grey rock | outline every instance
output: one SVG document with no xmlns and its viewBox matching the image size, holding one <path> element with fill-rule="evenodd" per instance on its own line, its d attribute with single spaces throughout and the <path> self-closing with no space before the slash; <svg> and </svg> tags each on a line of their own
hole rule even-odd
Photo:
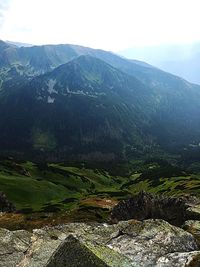
<svg viewBox="0 0 200 267">
<path fill-rule="evenodd" d="M 0 229 L 0 252 L 1 250 L 0 266 L 9 267 L 15 266 L 20 267 L 90 267 L 141 267 L 150 267 L 148 266 L 158 267 L 189 266 L 189 264 L 199 264 L 200 251 L 198 251 L 198 246 L 194 237 L 189 233 L 180 228 L 171 225 L 167 222 L 162 220 L 152 220 L 139 221 L 133 220 L 120 222 L 114 225 L 91 223 L 72 223 L 55 227 L 48 227 L 41 229 L 37 229 L 30 233 L 26 231 L 16 231 L 12 232 L 4 229 Z"/>
<path fill-rule="evenodd" d="M 198 249 L 193 237 L 181 229 L 173 226 L 164 221 L 160 220 L 149 220 L 135 224 L 131 224 L 124 229 L 123 230 L 122 235 L 112 240 L 109 244 L 111 248 L 118 251 L 132 260 L 133 263 L 137 266 L 162 266 L 161 263 L 157 264 L 158 259 L 166 255 L 170 258 L 171 262 L 174 262 L 173 253 L 177 251 L 183 252 L 187 252 Z M 186 266 L 184 265 L 175 265 L 178 266 Z"/>
<path fill-rule="evenodd" d="M 15 231 L 12 232 L 8 230 L 4 229 L 0 229 L 0 267 L 13 267 L 15 266 L 23 259 L 24 255 L 29 248 L 31 244 L 31 233 L 28 232 L 23 230 Z"/>
<path fill-rule="evenodd" d="M 200 265 L 200 256 L 199 251 L 194 251 L 192 252 L 186 252 L 188 253 L 180 252 L 171 253 L 168 255 L 164 255 L 166 256 L 161 257 L 157 260 L 156 265 L 158 267 L 160 266 L 165 267 L 175 267 L 179 266 L 194 267 L 199 267 Z"/>
<path fill-rule="evenodd" d="M 77 239 L 71 235 L 67 237 L 65 241 L 61 243 L 61 244 L 51 257 L 48 262 L 46 266 L 47 267 L 78 267 L 76 266 L 85 267 L 110 267 L 101 260 L 94 254 L 83 244 Z"/>
<path fill-rule="evenodd" d="M 199 245 L 200 247 L 200 221 L 194 220 L 189 220 L 185 222 L 183 226 L 183 230 L 184 229 L 189 232 L 197 239 Z"/>
</svg>

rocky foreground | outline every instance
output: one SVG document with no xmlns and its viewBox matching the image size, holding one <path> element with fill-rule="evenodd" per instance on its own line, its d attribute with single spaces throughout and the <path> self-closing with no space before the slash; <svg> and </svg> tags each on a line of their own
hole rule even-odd
<svg viewBox="0 0 200 267">
<path fill-rule="evenodd" d="M 0 266 L 5 267 L 71 267 L 160 267 L 200 267 L 200 250 L 199 246 L 200 234 L 200 221 L 198 221 L 200 210 L 199 200 L 194 198 L 169 199 L 156 197 L 147 193 L 142 193 L 137 196 L 129 200 L 120 202 L 113 210 L 111 217 L 118 222 L 114 224 L 82 223 L 71 223 L 54 227 L 47 227 L 40 229 L 36 229 L 30 232 L 24 230 L 12 231 L 4 229 L 0 229 Z M 119 219 L 127 219 L 126 216 L 138 218 L 125 221 L 119 221 Z M 170 223 L 162 219 L 163 216 L 169 219 Z M 184 221 L 180 227 L 171 223 L 177 224 Z M 150 219 L 145 217 L 162 217 Z M 140 221 L 137 216 L 141 216 Z M 165 216 L 168 214 L 169 218 Z"/>
<path fill-rule="evenodd" d="M 131 220 L 112 225 L 104 224 L 96 224 L 74 223 L 69 224 L 52 228 L 37 229 L 30 233 L 24 230 L 12 231 L 0 229 L 0 266 L 5 267 L 17 266 L 18 267 L 26 266 L 43 267 L 95 267 L 114 266 L 118 267 L 161 266 L 171 267 L 176 266 L 199 266 L 200 253 L 197 242 L 191 234 L 160 219 L 156 220 L 151 220 L 139 221 Z"/>
</svg>

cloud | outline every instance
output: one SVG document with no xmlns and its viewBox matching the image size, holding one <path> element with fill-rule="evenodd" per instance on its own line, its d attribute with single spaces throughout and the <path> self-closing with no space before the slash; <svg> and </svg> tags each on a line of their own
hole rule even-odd
<svg viewBox="0 0 200 267">
<path fill-rule="evenodd" d="M 200 24 L 199 7 L 199 0 L 135 0 L 51 0 L 0 0 L 0 38 L 6 40 L 10 40 L 33 44 L 62 43 L 71 43 L 114 51 L 119 51 L 129 47 L 152 45 L 164 43 L 180 43 L 200 41 L 200 32 L 198 28 Z"/>
<path fill-rule="evenodd" d="M 5 13 L 9 8 L 11 0 L 0 0 L 0 29 L 3 25 L 5 17 Z"/>
</svg>

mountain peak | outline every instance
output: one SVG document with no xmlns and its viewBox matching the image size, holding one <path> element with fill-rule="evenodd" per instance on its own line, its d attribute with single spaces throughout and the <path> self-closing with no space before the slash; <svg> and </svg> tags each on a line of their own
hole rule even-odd
<svg viewBox="0 0 200 267">
<path fill-rule="evenodd" d="M 22 47 L 21 48 L 10 46 L 10 48 L 0 50 L 0 67 L 3 73 L 0 94 L 0 113 L 6 115 L 0 119 L 0 128 L 3 129 L 0 134 L 0 146 L 7 151 L 11 148 L 25 152 L 42 150 L 59 152 L 69 156 L 73 154 L 76 156 L 85 154 L 86 158 L 95 156 L 87 153 L 97 153 L 97 158 L 108 157 L 112 159 L 127 153 L 133 154 L 140 150 L 144 152 L 143 148 L 147 143 L 147 149 L 154 149 L 155 144 L 159 147 L 184 147 L 189 144 L 199 144 L 199 115 L 200 99 L 199 87 L 185 82 L 181 79 L 140 62 L 134 62 L 105 51 L 70 45 Z M 15 139 L 10 129 L 15 129 Z M 8 46 L 5 42 L 1 42 L 1 46 Z"/>
<path fill-rule="evenodd" d="M 74 59 L 67 63 L 60 66 L 44 77 L 49 77 L 49 79 L 57 80 L 62 81 L 63 87 L 67 86 L 74 89 L 75 91 L 75 87 L 88 92 L 92 90 L 93 91 L 109 92 L 118 90 L 118 94 L 121 90 L 122 91 L 127 93 L 134 89 L 134 90 L 138 89 L 142 90 L 146 87 L 142 83 L 135 78 L 125 73 L 120 70 L 115 68 L 101 59 L 95 57 L 88 54 L 84 54 Z"/>
<path fill-rule="evenodd" d="M 68 66 L 77 65 L 75 66 L 83 69 L 83 67 L 85 71 L 89 71 L 92 72 L 97 71 L 101 71 L 103 67 L 107 69 L 108 72 L 108 69 L 117 70 L 118 72 L 122 72 L 121 71 L 116 69 L 109 64 L 102 60 L 96 57 L 89 54 L 83 54 L 85 55 L 81 55 L 75 58 L 69 62 L 65 64 L 64 64 L 57 68 L 60 70 L 65 67 L 70 67 Z"/>
</svg>

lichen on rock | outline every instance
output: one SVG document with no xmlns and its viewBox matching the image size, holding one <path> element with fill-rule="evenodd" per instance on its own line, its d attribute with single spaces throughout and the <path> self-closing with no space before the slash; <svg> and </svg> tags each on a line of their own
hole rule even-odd
<svg viewBox="0 0 200 267">
<path fill-rule="evenodd" d="M 122 221 L 117 224 L 109 225 L 110 224 L 87 223 L 71 223 L 54 227 L 46 227 L 42 229 L 37 229 L 30 233 L 26 231 L 16 231 L 12 232 L 4 229 L 0 229 L 0 247 L 4 252 L 1 256 L 0 266 L 5 267 L 15 266 L 20 267 L 91 267 L 105 267 L 143 267 L 147 266 L 164 267 L 170 267 L 174 266 L 181 267 L 196 261 L 200 255 L 197 243 L 194 237 L 189 233 L 178 227 L 171 225 L 167 221 L 149 219 L 151 220 L 138 221 L 134 220 L 126 221 Z"/>
</svg>

